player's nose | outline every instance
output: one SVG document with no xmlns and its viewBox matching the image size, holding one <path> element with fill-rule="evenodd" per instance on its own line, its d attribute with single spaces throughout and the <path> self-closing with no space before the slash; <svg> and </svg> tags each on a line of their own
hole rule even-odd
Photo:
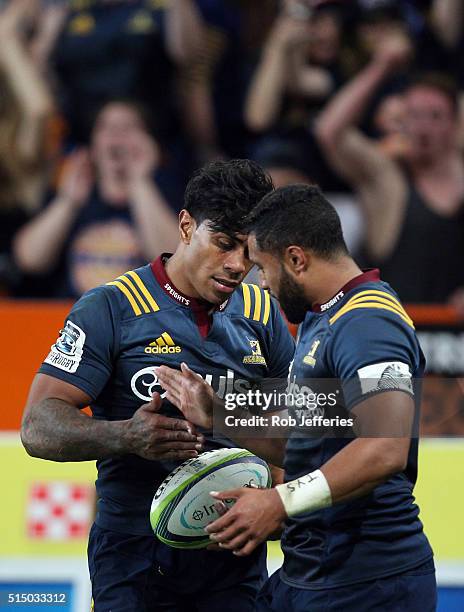
<svg viewBox="0 0 464 612">
<path fill-rule="evenodd" d="M 247 268 L 247 259 L 244 254 L 243 250 L 237 248 L 236 250 L 229 252 L 227 257 L 224 263 L 224 269 L 225 269 L 238 275 L 246 272 Z"/>
</svg>

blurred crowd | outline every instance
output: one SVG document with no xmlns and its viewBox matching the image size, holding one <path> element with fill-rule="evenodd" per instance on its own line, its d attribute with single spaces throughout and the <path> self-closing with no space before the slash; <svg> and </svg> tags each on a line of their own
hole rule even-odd
<svg viewBox="0 0 464 612">
<path fill-rule="evenodd" d="M 455 0 L 0 0 L 0 294 L 15 297 L 75 297 L 177 246 L 177 213 L 181 208 L 184 187 L 191 172 L 209 160 L 248 157 L 260 162 L 272 175 L 276 187 L 296 182 L 319 183 L 339 212 L 349 248 L 363 267 L 380 267 L 384 280 L 390 281 L 404 302 L 450 302 L 464 313 L 464 1 Z"/>
</svg>

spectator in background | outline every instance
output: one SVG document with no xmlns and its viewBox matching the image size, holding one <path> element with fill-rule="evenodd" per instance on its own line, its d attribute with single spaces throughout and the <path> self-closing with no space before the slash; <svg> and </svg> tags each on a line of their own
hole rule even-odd
<svg viewBox="0 0 464 612">
<path fill-rule="evenodd" d="M 312 121 L 325 102 L 341 84 L 344 80 L 345 69 L 342 63 L 343 15 L 337 2 L 285 0 L 264 46 L 259 64 L 251 81 L 245 106 L 245 119 L 249 129 L 257 135 L 262 135 L 252 149 L 251 156 L 259 159 L 261 148 L 271 142 L 275 147 L 284 146 L 288 143 L 301 149 L 307 172 L 326 189 L 337 180 L 320 161 L 320 153 L 316 144 L 312 140 L 310 129 Z"/>
<path fill-rule="evenodd" d="M 358 19 L 357 36 L 360 49 L 370 53 L 375 48 L 378 37 L 383 35 L 384 31 L 396 28 L 411 37 L 415 51 L 414 60 L 414 69 L 418 71 L 432 71 L 449 70 L 449 64 L 450 56 L 445 47 L 436 35 L 434 28 L 430 26 L 425 9 L 419 0 L 355 0 L 358 5 Z"/>
<path fill-rule="evenodd" d="M 377 136 L 378 144 L 385 154 L 391 158 L 402 162 L 411 152 L 411 144 L 405 130 L 406 114 L 406 106 L 404 96 L 401 92 L 395 92 L 388 95 L 381 99 L 374 114 L 373 121 L 373 126 Z"/>
<path fill-rule="evenodd" d="M 381 268 L 383 278 L 394 286 L 404 302 L 442 302 L 454 299 L 464 282 L 464 164 L 457 145 L 456 133 L 458 122 L 457 101 L 453 88 L 440 76 L 425 76 L 410 83 L 404 94 L 405 111 L 404 124 L 405 135 L 409 140 L 409 150 L 402 163 L 391 159 L 376 142 L 363 135 L 356 125 L 368 103 L 384 81 L 411 57 L 410 42 L 397 32 L 386 31 L 378 38 L 371 62 L 334 97 L 320 116 L 316 128 L 318 137 L 331 163 L 353 186 L 363 207 L 366 220 L 366 248 L 369 261 Z"/>
<path fill-rule="evenodd" d="M 438 37 L 445 46 L 450 49 L 455 49 L 463 43 L 464 11 L 464 5 L 461 0 L 433 0 L 432 5 L 430 10 L 431 22 Z"/>
<path fill-rule="evenodd" d="M 46 151 L 45 129 L 54 109 L 53 101 L 47 85 L 34 62 L 29 46 L 32 42 L 27 32 L 34 20 L 39 4 L 36 0 L 9 0 L 0 12 L 0 87 L 1 91 L 0 112 L 0 293 L 21 292 L 23 280 L 11 261 L 11 239 L 16 230 L 26 221 L 33 210 L 39 207 L 46 181 L 48 162 Z"/>
<path fill-rule="evenodd" d="M 433 0 L 430 12 L 430 21 L 438 38 L 450 53 L 452 58 L 450 70 L 451 70 L 458 84 L 459 90 L 460 128 L 459 139 L 461 149 L 464 149 L 464 59 L 464 3 L 460 0 Z"/>
<path fill-rule="evenodd" d="M 258 133 L 267 131 L 282 123 L 291 125 L 295 122 L 298 127 L 306 125 L 312 101 L 318 105 L 328 98 L 340 81 L 339 55 L 342 35 L 340 19 L 337 13 L 323 5 L 318 11 L 312 11 L 308 3 L 286 0 L 281 13 L 277 18 L 263 50 L 262 56 L 249 89 L 245 112 L 245 116 L 250 129 Z"/>
<path fill-rule="evenodd" d="M 213 159 L 230 157 L 235 158 L 246 157 L 249 135 L 244 122 L 243 107 L 253 56 L 261 46 L 264 37 L 275 15 L 275 0 L 196 0 L 204 22 L 204 39 L 200 53 L 181 70 L 181 99 L 185 129 L 192 145 L 196 164 L 200 166 Z"/>
<path fill-rule="evenodd" d="M 316 183 L 307 172 L 301 152 L 298 147 L 288 144 L 277 148 L 271 147 L 261 149 L 258 162 L 270 175 L 276 188 L 287 186 L 291 184 L 300 183 L 310 185 Z M 340 218 L 345 241 L 351 253 L 357 255 L 360 251 L 364 236 L 364 220 L 357 200 L 353 194 L 344 192 L 331 192 L 329 196 L 331 202 Z"/>
<path fill-rule="evenodd" d="M 140 100 L 152 111 L 158 122 L 159 134 L 165 145 L 178 131 L 176 103 L 172 86 L 175 67 L 188 61 L 197 53 L 202 40 L 202 25 L 194 0 L 91 0 L 73 0 L 61 34 L 58 38 L 54 53 L 55 71 L 59 81 L 63 111 L 69 123 L 71 142 L 87 143 L 92 121 L 98 108 L 109 99 L 128 97 Z"/>
<path fill-rule="evenodd" d="M 178 238 L 176 215 L 167 203 L 152 176 L 160 166 L 161 156 L 157 142 L 149 134 L 148 123 L 142 110 L 136 104 L 123 101 L 111 101 L 98 114 L 93 130 L 90 151 L 82 149 L 72 154 L 66 163 L 56 196 L 41 213 L 21 229 L 15 240 L 14 250 L 17 264 L 24 272 L 39 274 L 49 273 L 58 268 L 57 294 L 75 297 L 96 286 L 104 283 L 147 260 L 174 249 Z"/>
</svg>

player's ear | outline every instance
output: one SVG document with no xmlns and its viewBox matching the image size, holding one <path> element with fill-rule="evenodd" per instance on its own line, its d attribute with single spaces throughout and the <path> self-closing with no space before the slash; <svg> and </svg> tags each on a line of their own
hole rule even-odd
<svg viewBox="0 0 464 612">
<path fill-rule="evenodd" d="M 181 241 L 185 244 L 190 244 L 192 236 L 196 228 L 196 222 L 187 210 L 182 209 L 179 214 L 179 225 L 180 237 Z"/>
<path fill-rule="evenodd" d="M 309 264 L 309 256 L 307 252 L 303 249 L 301 247 L 292 245 L 286 248 L 284 255 L 284 260 L 287 266 L 294 274 L 298 274 L 304 272 L 307 268 Z"/>
</svg>

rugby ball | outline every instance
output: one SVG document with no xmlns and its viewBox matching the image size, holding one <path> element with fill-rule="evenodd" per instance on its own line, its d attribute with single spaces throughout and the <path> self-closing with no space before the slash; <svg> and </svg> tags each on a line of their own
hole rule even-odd
<svg viewBox="0 0 464 612">
<path fill-rule="evenodd" d="M 150 517 L 151 526 L 159 540 L 174 548 L 189 549 L 203 548 L 212 543 L 205 531 L 206 526 L 220 516 L 214 507 L 216 501 L 210 495 L 210 491 L 222 491 L 235 488 L 255 486 L 265 488 L 271 486 L 271 474 L 266 462 L 245 449 L 237 448 L 223 448 L 203 453 L 196 458 L 189 459 L 170 473 L 157 490 L 151 506 Z M 234 500 L 226 500 L 225 504 L 229 507 L 234 504 Z"/>
</svg>

